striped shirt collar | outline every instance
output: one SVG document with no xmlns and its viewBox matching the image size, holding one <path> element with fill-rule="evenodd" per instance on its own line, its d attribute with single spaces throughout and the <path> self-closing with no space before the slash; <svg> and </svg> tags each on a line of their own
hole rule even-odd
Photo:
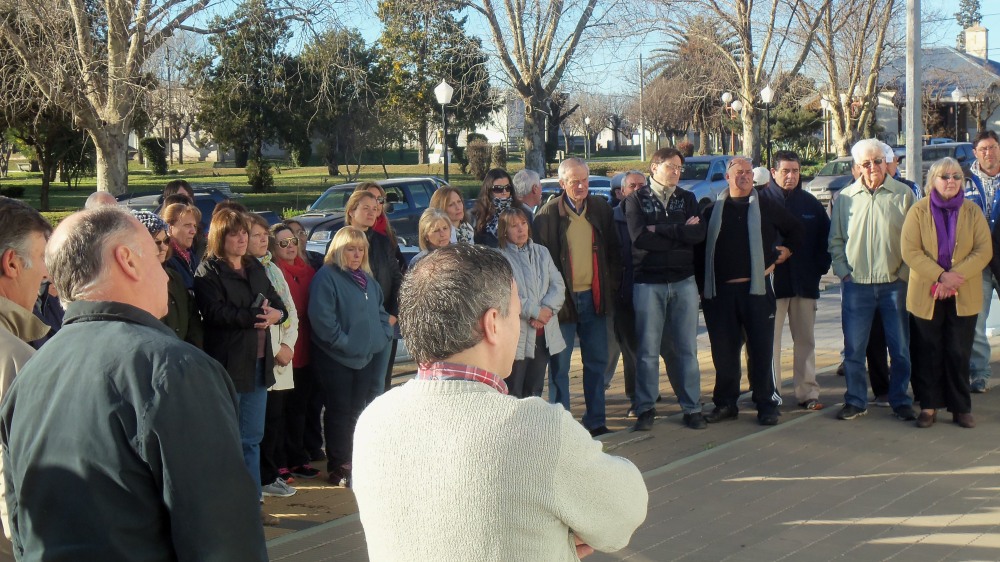
<svg viewBox="0 0 1000 562">
<path fill-rule="evenodd" d="M 415 380 L 462 380 L 482 383 L 490 386 L 502 394 L 508 394 L 507 386 L 502 378 L 491 372 L 469 365 L 444 362 L 437 362 L 426 365 L 420 365 Z"/>
</svg>

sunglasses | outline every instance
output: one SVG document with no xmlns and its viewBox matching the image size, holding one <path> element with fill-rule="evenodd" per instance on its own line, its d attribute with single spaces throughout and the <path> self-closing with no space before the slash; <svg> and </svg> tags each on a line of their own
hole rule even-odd
<svg viewBox="0 0 1000 562">
<path fill-rule="evenodd" d="M 299 239 L 296 237 L 289 237 L 277 241 L 277 245 L 281 248 L 287 248 L 291 245 L 298 246 L 299 244 Z"/>
<path fill-rule="evenodd" d="M 381 205 L 385 203 L 386 200 L 385 197 L 376 197 L 376 199 L 377 203 Z"/>
<path fill-rule="evenodd" d="M 499 193 L 510 192 L 510 185 L 504 185 L 494 184 L 492 187 L 492 193 Z"/>
<path fill-rule="evenodd" d="M 868 161 L 861 164 L 862 168 L 869 169 L 874 166 L 881 165 L 885 162 L 884 159 L 873 159 L 875 160 Z"/>
<path fill-rule="evenodd" d="M 170 241 L 170 237 L 168 236 L 161 240 L 158 240 L 154 239 L 155 244 L 159 247 L 165 246 L 169 245 Z"/>
<path fill-rule="evenodd" d="M 964 175 L 959 173 L 954 173 L 952 174 L 942 174 L 938 176 L 940 178 L 946 181 L 949 180 L 953 180 L 958 181 L 964 179 Z"/>
</svg>

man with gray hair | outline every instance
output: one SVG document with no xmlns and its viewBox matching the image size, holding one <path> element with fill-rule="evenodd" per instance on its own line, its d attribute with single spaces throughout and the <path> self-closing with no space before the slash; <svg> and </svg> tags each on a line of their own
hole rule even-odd
<svg viewBox="0 0 1000 562">
<path fill-rule="evenodd" d="M 45 246 L 52 230 L 48 222 L 34 209 L 20 201 L 0 196 L 0 399 L 4 396 L 17 374 L 35 351 L 28 343 L 45 337 L 50 328 L 32 314 L 32 308 L 42 282 L 47 275 L 44 259 Z M 5 537 L 0 537 L 0 560 L 13 560 L 6 503 L 3 499 L 4 487 L 0 480 L 0 517 Z"/>
<path fill-rule="evenodd" d="M 400 295 L 400 326 L 408 348 L 419 366 L 416 378 L 374 400 L 359 417 L 354 436 L 353 485 L 371 561 L 408 559 L 440 562 L 502 559 L 509 560 L 571 561 L 597 550 L 611 552 L 624 548 L 646 514 L 648 495 L 640 473 L 630 461 L 606 454 L 567 411 L 536 398 L 516 399 L 508 394 L 503 378 L 510 371 L 520 333 L 520 303 L 511 265 L 498 251 L 481 246 L 461 244 L 444 247 L 426 256 L 406 275 Z M 414 468 L 431 477 L 413 479 Z"/>
<path fill-rule="evenodd" d="M 846 392 L 844 406 L 838 414 L 838 419 L 849 420 L 866 414 L 868 401 L 865 353 L 875 311 L 880 313 L 891 360 L 888 401 L 898 419 L 910 421 L 917 419 L 908 391 L 911 368 L 909 350 L 909 320 L 905 305 L 908 274 L 908 268 L 902 259 L 900 235 L 905 217 L 914 201 L 911 188 L 889 177 L 882 143 L 875 139 L 864 139 L 852 146 L 852 156 L 861 173 L 856 181 L 842 190 L 833 208 L 829 245 L 834 272 L 842 281 L 842 324 L 844 339 Z"/>
<path fill-rule="evenodd" d="M 518 199 L 520 201 L 530 220 L 534 214 L 534 209 L 541 203 L 541 187 L 539 174 L 529 169 L 525 168 L 516 173 L 513 177 L 514 188 Z"/>
<path fill-rule="evenodd" d="M 115 207 L 103 207 L 70 215 L 56 228 L 45 252 L 45 263 L 67 308 L 63 327 L 20 372 L 0 406 L 0 434 L 15 555 L 21 560 L 42 560 L 55 551 L 65 560 L 165 560 L 170 559 L 267 560 L 255 488 L 243 466 L 234 389 L 224 369 L 203 352 L 181 341 L 158 319 L 167 313 L 167 276 L 159 262 L 157 248 L 147 230 L 128 211 Z M 203 476 L 206 465 L 225 478 L 208 480 Z M 119 342 L 123 345 L 97 345 L 93 342 Z"/>
<path fill-rule="evenodd" d="M 91 194 L 87 199 L 85 203 L 84 208 L 89 210 L 103 206 L 117 206 L 117 201 L 113 195 L 108 192 L 98 190 Z"/>
<path fill-rule="evenodd" d="M 569 370 L 575 339 L 579 336 L 583 368 L 583 386 L 586 408 L 582 423 L 595 437 L 609 432 L 606 425 L 604 370 L 607 364 L 608 352 L 607 318 L 613 309 L 613 301 L 620 279 L 620 249 L 611 208 L 603 197 L 589 195 L 589 168 L 581 158 L 568 158 L 560 164 L 558 174 L 563 193 L 545 204 L 535 217 L 534 234 L 536 242 L 545 246 L 563 276 L 567 294 L 564 306 L 559 312 L 558 318 L 563 337 L 567 344 L 566 349 L 550 357 L 550 401 L 570 409 Z"/>
</svg>

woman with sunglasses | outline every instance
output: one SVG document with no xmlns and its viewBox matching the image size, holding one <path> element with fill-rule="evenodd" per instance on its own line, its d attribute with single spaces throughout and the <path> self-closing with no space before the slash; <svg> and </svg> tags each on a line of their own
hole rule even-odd
<svg viewBox="0 0 1000 562">
<path fill-rule="evenodd" d="M 201 317 L 194 299 L 186 287 L 181 274 L 167 264 L 170 257 L 172 240 L 167 234 L 169 225 L 153 212 L 132 210 L 132 214 L 145 226 L 152 236 L 157 247 L 159 260 L 168 275 L 168 314 L 161 320 L 172 329 L 179 338 L 199 348 L 203 346 L 203 331 Z"/>
<path fill-rule="evenodd" d="M 915 424 L 920 428 L 929 428 L 935 423 L 937 410 L 945 408 L 951 412 L 955 423 L 967 429 L 976 426 L 971 407 L 969 364 L 977 317 L 982 309 L 982 271 L 990 263 L 993 247 L 988 225 L 980 207 L 964 197 L 965 176 L 959 163 L 950 157 L 934 162 L 928 171 L 925 189 L 928 195 L 914 204 L 906 216 L 901 232 L 901 255 L 910 269 L 906 294 L 906 306 L 913 318 L 912 373 L 911 380 L 915 397 L 922 407 Z"/>
<path fill-rule="evenodd" d="M 299 250 L 304 245 L 287 225 L 279 223 L 271 228 L 270 250 L 273 257 L 273 262 L 280 269 L 286 283 L 298 317 L 298 337 L 294 345 L 291 364 L 281 369 L 290 367 L 294 386 L 284 405 L 285 440 L 284 445 L 285 457 L 291 476 L 308 479 L 315 478 L 320 472 L 309 464 L 311 459 L 304 438 L 309 403 L 312 396 L 321 392 L 310 365 L 310 326 L 308 314 L 309 290 L 315 271 L 300 255 Z"/>
<path fill-rule="evenodd" d="M 516 208 L 520 205 L 513 187 L 512 178 L 504 169 L 495 168 L 486 173 L 481 190 L 474 207 L 473 214 L 475 221 L 475 243 L 489 246 L 495 248 L 499 247 L 499 240 L 497 234 L 499 214 L 509 208 Z"/>
</svg>

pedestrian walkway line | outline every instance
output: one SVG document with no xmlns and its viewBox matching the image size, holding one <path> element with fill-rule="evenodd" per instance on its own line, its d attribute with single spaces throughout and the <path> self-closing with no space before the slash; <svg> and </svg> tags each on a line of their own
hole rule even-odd
<svg viewBox="0 0 1000 562">
<path fill-rule="evenodd" d="M 302 530 L 286 534 L 268 541 L 265 543 L 269 548 L 279 546 L 289 542 L 302 540 L 312 536 L 341 526 L 347 524 L 359 521 L 359 513 L 352 514 L 307 528 Z M 301 551 L 311 550 L 322 545 L 311 545 Z"/>
<path fill-rule="evenodd" d="M 667 473 L 686 465 L 737 445 L 774 432 L 780 432 L 812 418 L 820 411 L 807 411 L 794 419 L 747 435 L 669 463 L 641 473 L 645 481 Z"/>
</svg>

